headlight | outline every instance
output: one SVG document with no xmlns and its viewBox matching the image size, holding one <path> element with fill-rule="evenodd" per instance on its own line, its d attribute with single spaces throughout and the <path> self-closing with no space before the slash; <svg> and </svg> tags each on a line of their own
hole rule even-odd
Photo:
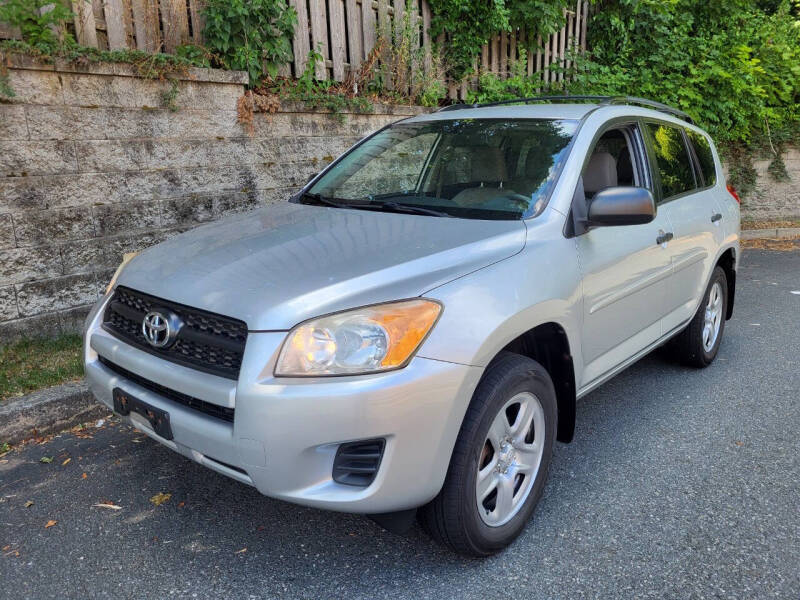
<svg viewBox="0 0 800 600">
<path fill-rule="evenodd" d="M 139 252 L 132 252 L 123 254 L 123 259 L 111 279 L 105 291 L 105 294 L 108 294 L 113 288 L 119 276 L 123 269 Z"/>
<path fill-rule="evenodd" d="M 282 348 L 275 371 L 275 376 L 317 376 L 358 374 L 390 370 L 405 366 L 434 325 L 442 309 L 441 305 L 434 301 L 422 299 L 404 301 L 375 305 L 310 320 L 295 327 L 289 334 Z"/>
</svg>

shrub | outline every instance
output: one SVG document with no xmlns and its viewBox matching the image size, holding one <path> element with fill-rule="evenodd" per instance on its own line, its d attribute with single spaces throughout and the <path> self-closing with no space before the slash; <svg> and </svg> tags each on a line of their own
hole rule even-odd
<svg viewBox="0 0 800 600">
<path fill-rule="evenodd" d="M 684 110 L 722 141 L 754 143 L 769 134 L 779 142 L 796 135 L 800 118 L 800 27 L 792 15 L 789 0 L 774 0 L 772 8 L 762 9 L 759 2 L 746 0 L 640 0 L 636 2 L 603 2 L 590 24 L 590 55 L 577 59 L 573 82 L 565 84 L 570 93 L 637 95 L 661 101 Z"/>
<path fill-rule="evenodd" d="M 72 17 L 72 12 L 61 2 L 50 0 L 3 0 L 0 4 L 0 21 L 19 28 L 24 42 L 40 51 L 47 52 L 51 51 L 57 47 L 61 41 L 71 40 L 71 36 L 63 29 L 63 24 Z"/>
<path fill-rule="evenodd" d="M 429 49 L 430 53 L 426 58 L 426 50 L 418 44 L 422 31 L 422 21 L 413 17 L 417 9 L 412 0 L 407 1 L 402 21 L 391 21 L 391 28 L 380 32 L 372 55 L 367 60 L 359 75 L 360 86 L 368 92 L 383 96 L 394 96 L 397 100 L 417 103 L 426 106 L 435 106 L 446 96 L 445 77 L 445 69 L 439 48 Z"/>
<path fill-rule="evenodd" d="M 473 60 L 480 52 L 483 45 L 494 35 L 501 31 L 508 31 L 522 27 L 526 29 L 530 41 L 535 40 L 536 35 L 548 35 L 563 26 L 563 10 L 574 3 L 568 0 L 430 0 L 432 14 L 431 33 L 434 38 L 443 32 L 448 38 L 442 49 L 444 61 L 448 66 L 449 74 L 458 80 L 472 71 Z"/>
<path fill-rule="evenodd" d="M 297 20 L 295 10 L 282 0 L 208 0 L 204 11 L 206 22 L 204 33 L 206 47 L 216 58 L 220 65 L 226 68 L 248 71 L 252 86 L 261 80 L 265 72 L 272 77 L 276 75 L 279 67 L 292 59 L 291 41 Z"/>
<path fill-rule="evenodd" d="M 775 147 L 796 138 L 800 131 L 800 27 L 790 0 L 614 0 L 601 2 L 589 24 L 589 51 L 585 56 L 573 55 L 573 68 L 563 82 L 553 83 L 541 92 L 583 94 L 640 96 L 663 102 L 684 110 L 722 142 Z M 545 88 L 536 75 L 532 80 L 525 75 L 520 63 L 504 81 L 492 75 L 480 75 L 478 89 L 471 98 L 481 102 L 534 95 L 538 88 Z"/>
</svg>

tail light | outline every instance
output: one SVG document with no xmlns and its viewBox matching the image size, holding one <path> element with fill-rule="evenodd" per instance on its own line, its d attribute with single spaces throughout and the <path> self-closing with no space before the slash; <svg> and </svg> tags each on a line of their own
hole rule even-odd
<svg viewBox="0 0 800 600">
<path fill-rule="evenodd" d="M 732 185 L 728 184 L 727 186 L 727 190 L 736 201 L 736 202 L 740 204 L 741 203 L 740 198 L 735 189 Z"/>
</svg>

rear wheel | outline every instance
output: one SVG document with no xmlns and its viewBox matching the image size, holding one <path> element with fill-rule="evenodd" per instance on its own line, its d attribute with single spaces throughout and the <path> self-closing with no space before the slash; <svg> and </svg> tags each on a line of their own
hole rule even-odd
<svg viewBox="0 0 800 600">
<path fill-rule="evenodd" d="M 435 539 L 459 553 L 474 556 L 485 556 L 503 549 L 521 532 L 540 498 L 546 478 L 556 433 L 557 407 L 553 384 L 546 370 L 537 362 L 516 354 L 504 353 L 489 368 L 473 396 L 455 446 L 445 483 L 439 495 L 418 513 L 423 525 Z"/>
<path fill-rule="evenodd" d="M 687 328 L 674 339 L 673 348 L 679 360 L 689 366 L 704 368 L 712 363 L 718 352 L 724 331 L 728 299 L 727 294 L 727 280 L 724 270 L 718 266 L 714 270 L 703 299 L 695 315 Z"/>
</svg>

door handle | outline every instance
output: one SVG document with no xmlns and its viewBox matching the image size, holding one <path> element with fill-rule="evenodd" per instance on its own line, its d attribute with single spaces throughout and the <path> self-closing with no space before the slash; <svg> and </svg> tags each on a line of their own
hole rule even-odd
<svg viewBox="0 0 800 600">
<path fill-rule="evenodd" d="M 673 237 L 674 237 L 672 232 L 667 232 L 665 233 L 661 233 L 657 236 L 656 241 L 658 245 L 664 244 L 665 243 L 673 239 Z"/>
<path fill-rule="evenodd" d="M 717 213 L 711 216 L 711 222 L 714 223 L 719 221 L 722 219 L 722 215 L 721 213 Z"/>
</svg>

